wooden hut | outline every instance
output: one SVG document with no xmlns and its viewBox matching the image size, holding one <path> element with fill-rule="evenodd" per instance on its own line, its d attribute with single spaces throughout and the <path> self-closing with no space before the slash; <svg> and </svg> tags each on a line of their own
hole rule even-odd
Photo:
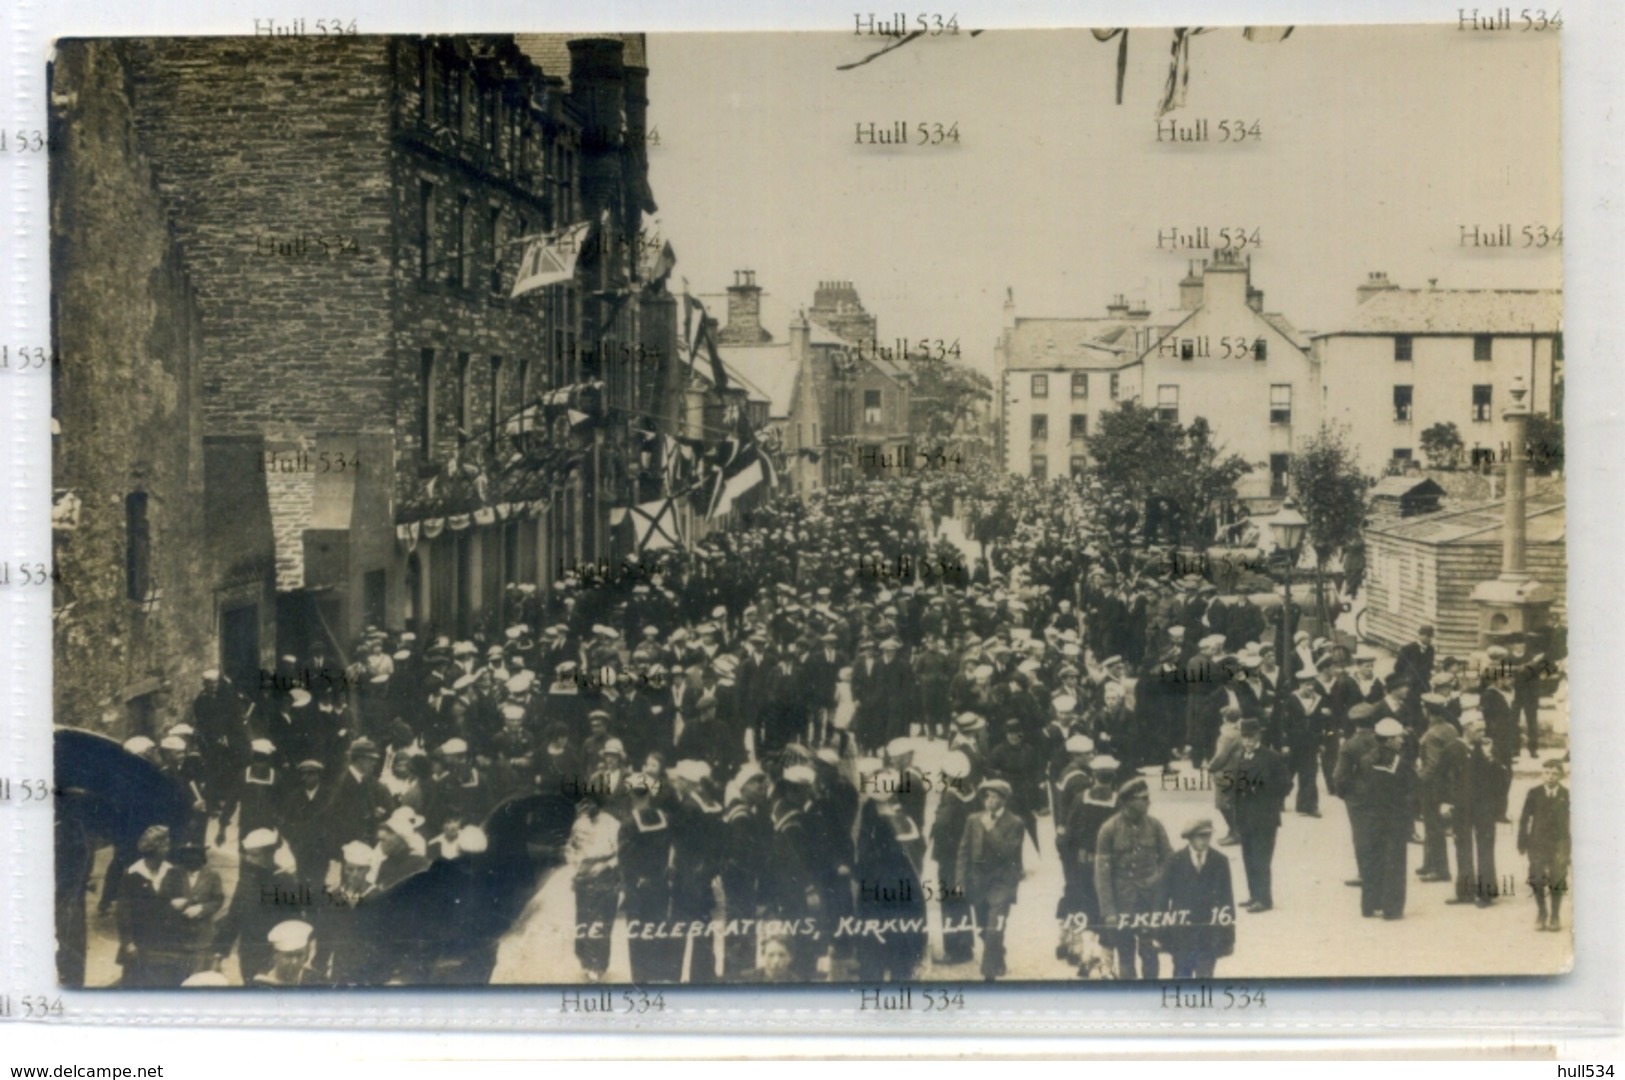
<svg viewBox="0 0 1625 1080">
<path fill-rule="evenodd" d="M 1366 609 L 1361 630 L 1365 639 L 1394 650 L 1412 639 L 1420 623 L 1435 625 L 1438 654 L 1464 656 L 1477 649 L 1477 611 L 1469 597 L 1475 585 L 1500 574 L 1504 504 L 1496 501 L 1411 518 L 1397 519 L 1369 526 L 1365 533 L 1367 568 L 1365 580 Z M 1566 512 L 1562 499 L 1530 499 L 1527 505 L 1527 569 L 1557 593 L 1550 616 L 1554 626 L 1566 623 Z"/>
</svg>

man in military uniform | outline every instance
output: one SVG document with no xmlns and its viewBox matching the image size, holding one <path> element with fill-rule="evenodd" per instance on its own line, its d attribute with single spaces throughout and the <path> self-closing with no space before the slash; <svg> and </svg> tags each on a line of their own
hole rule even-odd
<svg viewBox="0 0 1625 1080">
<path fill-rule="evenodd" d="M 1097 838 L 1094 872 L 1103 928 L 1103 943 L 1116 944 L 1120 978 L 1160 978 L 1160 962 L 1155 937 L 1149 928 L 1135 926 L 1136 918 L 1157 911 L 1162 869 L 1173 849 L 1162 823 L 1149 815 L 1150 793 L 1146 780 L 1136 777 L 1122 785 L 1118 793 L 1119 810 L 1103 824 Z"/>
</svg>

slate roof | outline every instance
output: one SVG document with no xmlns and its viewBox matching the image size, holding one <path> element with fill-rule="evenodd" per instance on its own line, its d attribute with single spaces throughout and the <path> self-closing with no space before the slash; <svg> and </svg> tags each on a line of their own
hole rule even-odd
<svg viewBox="0 0 1625 1080">
<path fill-rule="evenodd" d="M 1464 544 L 1500 544 L 1504 516 L 1504 502 L 1495 501 L 1457 509 L 1418 516 L 1368 528 L 1367 533 L 1437 545 Z M 1529 544 L 1563 543 L 1566 533 L 1566 503 L 1560 499 L 1530 498 L 1526 504 L 1527 540 Z"/>
<path fill-rule="evenodd" d="M 788 418 L 793 408 L 797 374 L 796 365 L 790 360 L 788 344 L 775 343 L 752 346 L 719 346 L 718 350 L 728 374 L 746 388 L 748 399 L 768 402 L 770 419 Z"/>
<path fill-rule="evenodd" d="M 1007 341 L 1006 370 L 1077 369 L 1119 369 L 1132 357 L 1124 348 L 1102 343 L 1100 336 L 1120 329 L 1119 320 L 1083 318 L 1018 318 Z"/>
<path fill-rule="evenodd" d="M 1562 331 L 1562 290 L 1496 290 L 1429 289 L 1393 289 L 1377 292 L 1360 304 L 1350 322 L 1341 329 L 1314 334 L 1316 338 L 1346 335 L 1434 334 L 1439 335 L 1505 334 L 1509 335 L 1554 334 Z"/>
</svg>

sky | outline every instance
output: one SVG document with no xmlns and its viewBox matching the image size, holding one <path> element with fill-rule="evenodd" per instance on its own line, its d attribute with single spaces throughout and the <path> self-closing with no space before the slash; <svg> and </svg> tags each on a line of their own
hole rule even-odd
<svg viewBox="0 0 1625 1080">
<path fill-rule="evenodd" d="M 1193 38 L 1186 104 L 1162 118 L 1184 124 L 1204 118 L 1215 141 L 1220 120 L 1256 122 L 1261 137 L 1238 145 L 1157 143 L 1157 108 L 1168 71 L 1171 30 L 1131 31 L 1123 104 L 1114 104 L 1117 40 L 1099 44 L 1087 30 L 995 31 L 920 39 L 854 71 L 836 71 L 890 40 L 843 33 L 666 33 L 648 37 L 650 121 L 661 137 L 649 154 L 659 229 L 678 254 L 674 288 L 684 279 L 716 312 L 735 269 L 755 270 L 770 330 L 782 341 L 787 321 L 823 279 L 850 279 L 879 323 L 879 336 L 960 340 L 964 360 L 989 371 L 1006 289 L 1013 289 L 1018 316 L 1093 316 L 1117 293 L 1170 308 L 1192 252 L 1157 250 L 1158 230 L 1257 229 L 1252 283 L 1301 329 L 1329 330 L 1351 317 L 1355 287 L 1374 270 L 1407 287 L 1548 288 L 1561 286 L 1561 249 L 1496 251 L 1461 248 L 1461 225 L 1532 227 L 1561 225 L 1557 36 L 1519 31 L 1464 33 L 1451 27 L 1300 27 L 1283 43 L 1251 43 L 1233 26 Z M 956 123 L 958 146 L 870 147 L 853 143 L 857 123 Z"/>
</svg>

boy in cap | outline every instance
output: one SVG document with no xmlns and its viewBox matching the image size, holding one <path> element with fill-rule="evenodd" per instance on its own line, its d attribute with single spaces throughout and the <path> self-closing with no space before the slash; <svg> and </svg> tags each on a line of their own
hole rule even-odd
<svg viewBox="0 0 1625 1080">
<path fill-rule="evenodd" d="M 1543 782 L 1528 791 L 1519 818 L 1517 843 L 1518 851 L 1528 857 L 1530 887 L 1537 904 L 1537 930 L 1554 931 L 1561 930 L 1560 909 L 1563 895 L 1566 891 L 1571 848 L 1569 790 L 1562 784 L 1563 762 L 1551 757 L 1542 764 Z"/>
<path fill-rule="evenodd" d="M 1172 914 L 1174 925 L 1162 931 L 1162 942 L 1172 956 L 1172 978 L 1213 978 L 1217 959 L 1233 953 L 1235 937 L 1235 906 L 1229 861 L 1224 854 L 1212 848 L 1214 828 L 1211 818 L 1201 818 L 1187 825 L 1181 834 L 1188 844 L 1170 857 L 1164 872 L 1165 910 Z"/>
</svg>

